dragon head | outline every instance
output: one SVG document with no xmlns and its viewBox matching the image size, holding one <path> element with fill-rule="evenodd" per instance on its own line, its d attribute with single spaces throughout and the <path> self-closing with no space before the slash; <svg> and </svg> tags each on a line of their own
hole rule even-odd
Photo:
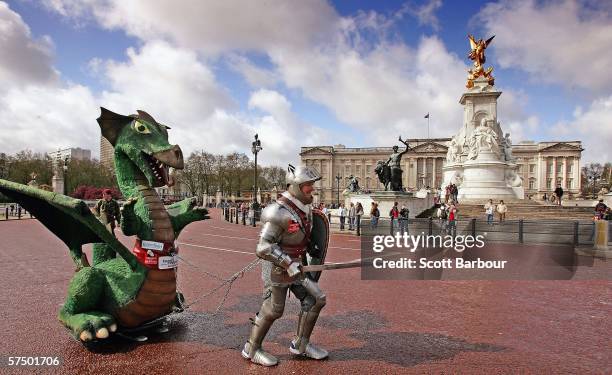
<svg viewBox="0 0 612 375">
<path fill-rule="evenodd" d="M 184 169 L 184 164 L 182 152 L 178 145 L 172 145 L 168 143 L 168 127 L 159 123 L 146 112 L 138 110 L 136 115 L 123 116 L 101 107 L 101 114 L 97 121 L 100 126 L 102 135 L 114 146 L 116 155 L 126 157 L 139 170 L 143 173 L 152 187 L 170 186 L 175 185 L 169 168 Z"/>
</svg>

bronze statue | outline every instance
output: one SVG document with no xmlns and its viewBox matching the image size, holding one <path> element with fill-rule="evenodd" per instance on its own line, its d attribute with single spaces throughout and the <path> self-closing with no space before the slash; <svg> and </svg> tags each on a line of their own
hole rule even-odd
<svg viewBox="0 0 612 375">
<path fill-rule="evenodd" d="M 390 175 L 389 177 L 390 183 L 390 187 L 392 191 L 403 191 L 402 177 L 401 160 L 402 157 L 410 148 L 407 141 L 402 140 L 401 136 L 399 136 L 399 141 L 403 143 L 407 148 L 401 152 L 398 152 L 399 148 L 397 145 L 393 146 L 393 152 L 385 163 L 389 168 Z"/>
<path fill-rule="evenodd" d="M 491 42 L 495 36 L 495 35 L 484 41 L 480 38 L 477 42 L 473 36 L 468 34 L 468 38 L 470 42 L 471 51 L 468 55 L 468 58 L 474 61 L 474 68 L 467 71 L 469 72 L 466 87 L 471 88 L 474 86 L 473 81 L 480 76 L 482 76 L 486 78 L 489 85 L 494 85 L 494 78 L 492 75 L 493 68 L 491 67 L 484 69 L 483 65 L 486 61 L 485 50 Z"/>
</svg>

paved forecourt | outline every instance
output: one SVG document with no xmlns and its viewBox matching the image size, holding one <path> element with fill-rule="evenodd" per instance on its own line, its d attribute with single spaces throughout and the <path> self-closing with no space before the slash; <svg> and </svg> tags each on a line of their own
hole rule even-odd
<svg viewBox="0 0 612 375">
<path fill-rule="evenodd" d="M 322 363 L 290 356 L 287 347 L 295 330 L 299 303 L 291 296 L 284 316 L 272 328 L 264 347 L 282 361 L 274 372 L 293 373 L 349 373 L 532 372 L 606 373 L 612 371 L 612 361 L 604 349 L 609 343 L 611 304 L 611 281 L 361 281 L 359 269 L 326 271 L 319 282 L 328 300 L 313 335 L 313 341 L 330 351 L 330 358 Z M 74 269 L 65 245 L 35 220 L 0 222 L 0 279 L 3 285 L 0 356 L 59 356 L 64 362 L 49 370 L 66 373 L 84 371 L 100 373 L 156 373 L 169 372 L 269 373 L 264 369 L 241 358 L 239 351 L 249 334 L 250 321 L 261 304 L 262 286 L 258 269 L 246 273 L 234 283 L 223 307 L 216 311 L 225 293 L 224 289 L 207 298 L 200 298 L 221 283 L 214 276 L 227 278 L 253 260 L 258 229 L 222 221 L 218 210 L 212 210 L 213 219 L 189 225 L 179 238 L 182 261 L 179 270 L 179 287 L 189 302 L 198 301 L 191 308 L 173 318 L 170 333 L 151 337 L 147 343 L 138 344 L 114 338 L 105 345 L 94 346 L 90 351 L 72 338 L 56 319 Z M 328 258 L 331 263 L 359 258 L 359 238 L 349 235 L 333 234 Z M 122 241 L 131 248 L 132 240 L 122 236 Z M 597 260 L 594 267 L 610 267 Z"/>
</svg>

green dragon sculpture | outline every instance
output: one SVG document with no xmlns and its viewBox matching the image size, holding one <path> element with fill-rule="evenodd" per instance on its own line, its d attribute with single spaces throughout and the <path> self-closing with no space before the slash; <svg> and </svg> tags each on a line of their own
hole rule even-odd
<svg viewBox="0 0 612 375">
<path fill-rule="evenodd" d="M 136 115 L 123 116 L 102 108 L 98 120 L 102 134 L 114 147 L 115 170 L 120 191 L 127 200 L 123 207 L 121 229 L 125 235 L 137 237 L 133 252 L 124 247 L 93 214 L 84 201 L 0 179 L 0 193 L 19 203 L 67 245 L 78 270 L 69 285 L 67 298 L 59 313 L 59 320 L 82 342 L 108 338 L 111 332 L 135 329 L 181 308 L 182 296 L 176 290 L 177 249 L 174 243 L 182 229 L 191 222 L 209 218 L 206 208 L 198 207 L 194 198 L 187 199 L 165 208 L 154 188 L 174 184 L 169 168 L 182 169 L 184 165 L 181 149 L 168 143 L 168 127 L 159 123 L 143 110 Z M 82 250 L 82 244 L 93 243 L 93 261 L 91 265 Z"/>
</svg>

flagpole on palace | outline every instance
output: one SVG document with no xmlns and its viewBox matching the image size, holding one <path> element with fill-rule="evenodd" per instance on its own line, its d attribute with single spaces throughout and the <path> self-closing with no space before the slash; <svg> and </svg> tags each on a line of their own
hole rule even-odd
<svg viewBox="0 0 612 375">
<path fill-rule="evenodd" d="M 430 126 L 430 113 L 428 113 L 424 116 L 427 120 L 428 125 L 427 128 L 427 140 L 429 140 L 429 138 L 430 130 L 429 132 Z"/>
</svg>

